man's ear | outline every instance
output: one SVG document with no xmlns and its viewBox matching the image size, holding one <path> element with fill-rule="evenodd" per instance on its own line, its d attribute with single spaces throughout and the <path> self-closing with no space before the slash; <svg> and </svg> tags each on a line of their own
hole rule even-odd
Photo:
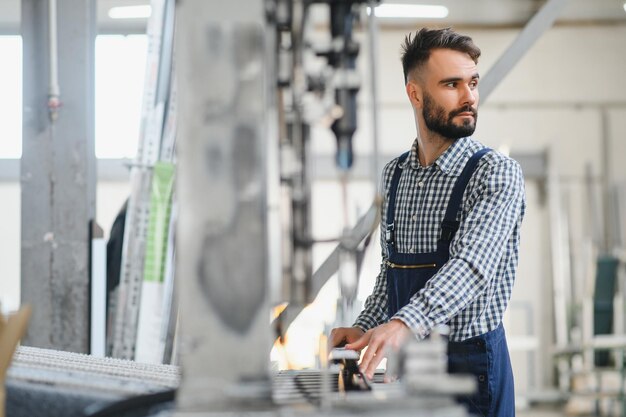
<svg viewBox="0 0 626 417">
<path fill-rule="evenodd" d="M 422 108 L 422 90 L 420 85 L 416 82 L 412 80 L 408 80 L 406 86 L 406 92 L 411 104 L 415 108 Z"/>
</svg>

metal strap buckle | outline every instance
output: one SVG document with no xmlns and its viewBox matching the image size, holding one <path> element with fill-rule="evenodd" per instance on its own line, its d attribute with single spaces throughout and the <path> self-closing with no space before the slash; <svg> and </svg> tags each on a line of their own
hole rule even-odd
<svg viewBox="0 0 626 417">
<path fill-rule="evenodd" d="M 386 232 L 385 233 L 385 237 L 386 243 L 390 244 L 393 243 L 394 239 L 394 231 L 395 227 L 394 223 L 389 223 L 391 224 L 387 224 Z"/>
<path fill-rule="evenodd" d="M 442 231 L 441 236 L 441 240 L 446 241 L 450 241 L 453 237 L 459 227 L 459 222 L 456 221 L 452 222 L 443 221 L 441 225 Z"/>
</svg>

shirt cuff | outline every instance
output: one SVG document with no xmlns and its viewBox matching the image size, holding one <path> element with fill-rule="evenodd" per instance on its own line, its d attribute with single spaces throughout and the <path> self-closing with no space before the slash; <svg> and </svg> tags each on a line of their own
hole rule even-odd
<svg viewBox="0 0 626 417">
<path fill-rule="evenodd" d="M 356 327 L 359 328 L 365 332 L 377 326 L 378 325 L 376 321 L 372 318 L 367 316 L 359 316 L 352 326 L 352 327 Z"/>
<path fill-rule="evenodd" d="M 423 324 L 427 320 L 417 312 L 409 312 L 404 310 L 406 309 L 400 309 L 390 320 L 398 320 L 404 323 L 415 335 L 419 340 L 425 339 L 428 336 L 430 327 Z"/>
</svg>

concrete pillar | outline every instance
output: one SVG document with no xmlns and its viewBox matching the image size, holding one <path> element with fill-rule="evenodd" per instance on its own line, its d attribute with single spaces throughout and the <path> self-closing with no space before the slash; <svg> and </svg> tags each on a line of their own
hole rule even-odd
<svg viewBox="0 0 626 417">
<path fill-rule="evenodd" d="M 58 66 L 61 105 L 55 122 L 50 119 L 47 105 L 49 86 L 50 51 L 49 42 L 49 0 L 22 0 L 23 72 L 23 150 L 21 162 L 21 239 L 21 302 L 33 304 L 33 314 L 27 337 L 22 341 L 26 345 L 88 353 L 89 346 L 89 223 L 95 218 L 94 88 L 95 0 L 57 0 Z"/>
<path fill-rule="evenodd" d="M 268 273 L 269 269 L 267 210 L 267 159 L 271 139 L 278 136 L 269 134 L 274 106 L 274 87 L 272 61 L 265 56 L 272 43 L 265 38 L 272 33 L 265 30 L 263 1 L 229 2 L 192 0 L 177 3 L 176 62 L 179 95 L 177 191 L 180 211 L 177 232 L 177 276 L 180 287 L 181 327 L 181 359 L 184 371 L 177 399 L 179 410 L 230 410 L 260 407 L 269 401 L 269 352 L 270 346 Z"/>
</svg>

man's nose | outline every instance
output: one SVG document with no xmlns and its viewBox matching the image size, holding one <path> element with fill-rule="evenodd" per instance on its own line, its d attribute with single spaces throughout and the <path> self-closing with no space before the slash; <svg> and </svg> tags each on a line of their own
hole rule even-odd
<svg viewBox="0 0 626 417">
<path fill-rule="evenodd" d="M 470 86 L 465 86 L 463 90 L 463 94 L 461 99 L 462 103 L 462 105 L 468 105 L 473 106 L 477 101 L 478 97 L 478 93 L 477 89 L 473 88 L 470 88 Z"/>
</svg>

